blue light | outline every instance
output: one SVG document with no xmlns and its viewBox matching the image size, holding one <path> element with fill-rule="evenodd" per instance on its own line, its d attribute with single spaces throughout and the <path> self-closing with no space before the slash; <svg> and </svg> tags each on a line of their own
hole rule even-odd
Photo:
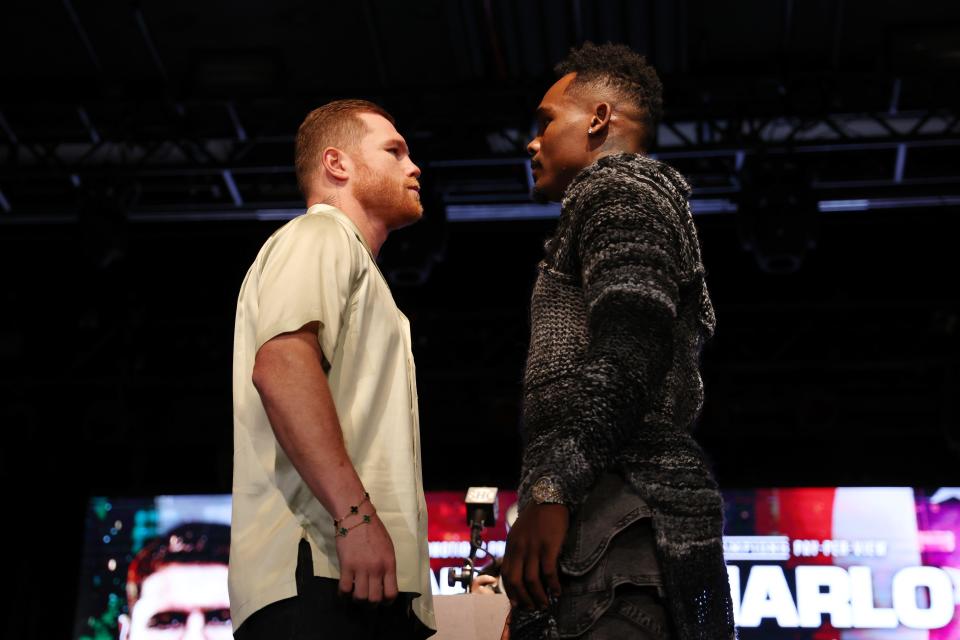
<svg viewBox="0 0 960 640">
<path fill-rule="evenodd" d="M 560 205 L 556 203 L 542 205 L 538 204 L 519 203 L 517 204 L 451 205 L 446 206 L 447 221 L 453 222 L 503 220 L 516 220 L 549 219 L 559 217 Z"/>
<path fill-rule="evenodd" d="M 735 213 L 738 209 L 737 205 L 733 201 L 726 199 L 691 199 L 689 203 L 693 214 L 698 215 L 722 213 Z"/>
<path fill-rule="evenodd" d="M 827 200 L 818 202 L 818 207 L 820 212 L 864 211 L 870 209 L 870 200 L 864 199 L 855 199 L 853 200 Z"/>
</svg>

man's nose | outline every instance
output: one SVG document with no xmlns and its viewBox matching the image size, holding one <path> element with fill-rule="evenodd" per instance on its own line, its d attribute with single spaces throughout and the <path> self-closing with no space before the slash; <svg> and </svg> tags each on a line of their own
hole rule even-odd
<svg viewBox="0 0 960 640">
<path fill-rule="evenodd" d="M 526 148 L 528 155 L 532 157 L 538 152 L 540 147 L 539 138 L 534 138 L 527 144 Z"/>
<path fill-rule="evenodd" d="M 205 631 L 206 617 L 202 611 L 193 611 L 188 615 L 181 640 L 206 640 Z"/>
<path fill-rule="evenodd" d="M 416 164 L 411 161 L 410 162 L 412 169 L 410 173 L 411 176 L 415 178 L 419 178 L 421 174 L 421 170 L 420 169 Z"/>
</svg>

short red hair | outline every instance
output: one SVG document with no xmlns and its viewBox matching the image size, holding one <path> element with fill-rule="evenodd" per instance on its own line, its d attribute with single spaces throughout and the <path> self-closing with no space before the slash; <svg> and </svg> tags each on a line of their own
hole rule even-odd
<svg viewBox="0 0 960 640">
<path fill-rule="evenodd" d="M 358 99 L 345 99 L 331 102 L 311 111 L 298 128 L 295 146 L 295 166 L 297 181 L 301 192 L 306 197 L 309 183 L 320 162 L 320 156 L 325 148 L 332 147 L 349 150 L 356 146 L 367 131 L 363 121 L 357 116 L 362 113 L 372 113 L 383 117 L 395 126 L 395 120 L 388 112 L 375 103 Z"/>
<path fill-rule="evenodd" d="M 150 541 L 138 552 L 128 568 L 126 590 L 130 610 L 139 598 L 143 583 L 150 575 L 171 564 L 229 564 L 230 527 L 226 524 L 194 522 L 180 525 L 165 534 Z"/>
</svg>

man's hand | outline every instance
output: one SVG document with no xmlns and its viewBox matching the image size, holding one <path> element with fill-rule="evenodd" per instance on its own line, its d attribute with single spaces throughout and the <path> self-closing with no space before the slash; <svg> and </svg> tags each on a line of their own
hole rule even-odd
<svg viewBox="0 0 960 640">
<path fill-rule="evenodd" d="M 381 520 L 374 513 L 370 523 L 353 528 L 345 537 L 336 537 L 336 544 L 340 568 L 340 579 L 339 588 L 342 595 L 352 594 L 353 599 L 357 601 L 367 601 L 374 605 L 384 601 L 391 602 L 398 596 L 395 550 L 391 539 Z"/>
<path fill-rule="evenodd" d="M 549 603 L 547 591 L 556 596 L 560 595 L 560 585 L 558 571 L 558 557 L 569 526 L 569 511 L 566 506 L 557 504 L 531 504 L 521 512 L 508 536 L 502 568 L 502 580 L 512 606 L 522 606 L 528 609 L 546 609 Z"/>
<path fill-rule="evenodd" d="M 477 575 L 471 582 L 470 593 L 489 594 L 494 594 L 498 581 L 497 577 L 489 575 Z"/>
</svg>

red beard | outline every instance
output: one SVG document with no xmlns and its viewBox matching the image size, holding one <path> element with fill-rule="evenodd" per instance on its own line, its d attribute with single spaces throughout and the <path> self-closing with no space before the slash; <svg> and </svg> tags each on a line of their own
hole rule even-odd
<svg viewBox="0 0 960 640">
<path fill-rule="evenodd" d="M 419 219 L 424 211 L 418 196 L 408 188 L 415 183 L 408 179 L 398 180 L 374 172 L 366 164 L 358 163 L 358 171 L 354 193 L 357 200 L 367 212 L 375 213 L 388 223 L 388 228 L 398 228 L 412 223 Z"/>
</svg>

